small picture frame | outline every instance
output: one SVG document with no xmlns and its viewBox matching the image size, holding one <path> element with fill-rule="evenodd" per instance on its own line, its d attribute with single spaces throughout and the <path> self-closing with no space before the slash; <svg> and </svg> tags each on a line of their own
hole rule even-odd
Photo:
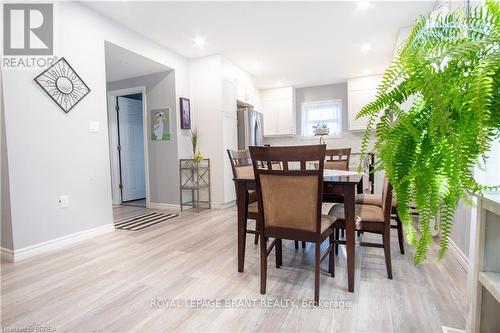
<svg viewBox="0 0 500 333">
<path fill-rule="evenodd" d="M 169 119 L 169 111 L 168 107 L 163 109 L 157 109 L 151 110 L 151 141 L 157 141 L 170 140 L 171 138 Z"/>
<path fill-rule="evenodd" d="M 190 105 L 190 100 L 187 98 L 181 97 L 180 100 L 180 107 L 181 125 L 181 129 L 191 129 Z"/>
</svg>

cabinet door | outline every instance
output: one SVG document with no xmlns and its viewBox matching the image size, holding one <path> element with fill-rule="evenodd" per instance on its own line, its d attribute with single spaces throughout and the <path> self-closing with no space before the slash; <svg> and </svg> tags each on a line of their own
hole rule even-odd
<svg viewBox="0 0 500 333">
<path fill-rule="evenodd" d="M 293 101 L 290 99 L 282 99 L 276 101 L 277 126 L 277 135 L 291 135 L 295 134 L 295 113 L 293 109 L 294 105 Z"/>
<path fill-rule="evenodd" d="M 271 136 L 277 134 L 277 130 L 278 124 L 277 125 L 278 114 L 276 111 L 276 101 L 272 100 L 262 100 L 262 110 L 264 118 L 264 136 Z"/>
<path fill-rule="evenodd" d="M 264 136 L 276 136 L 293 135 L 296 133 L 295 106 L 295 95 L 293 87 L 284 87 L 282 88 L 268 89 L 260 92 L 261 106 L 264 117 Z"/>
<path fill-rule="evenodd" d="M 238 82 L 236 84 L 236 99 L 242 102 L 247 102 L 247 94 L 246 87 L 242 84 Z"/>
<path fill-rule="evenodd" d="M 233 114 L 235 115 L 236 113 L 237 108 L 236 99 L 237 99 L 236 94 L 235 84 L 232 82 L 227 80 L 223 80 L 222 95 L 222 112 Z"/>
<path fill-rule="evenodd" d="M 350 108 L 349 117 L 349 130 L 353 131 L 357 131 L 366 130 L 368 119 L 367 117 L 356 119 L 356 114 L 366 105 L 374 100 L 376 96 L 376 89 L 372 88 L 373 89 L 356 90 L 349 92 L 349 110 Z"/>
<path fill-rule="evenodd" d="M 366 130 L 368 119 L 367 117 L 356 119 L 356 116 L 363 107 L 369 103 L 375 100 L 377 93 L 377 87 L 383 77 L 378 75 L 376 76 L 372 76 L 348 80 L 348 129 L 351 131 L 362 131 Z"/>
</svg>

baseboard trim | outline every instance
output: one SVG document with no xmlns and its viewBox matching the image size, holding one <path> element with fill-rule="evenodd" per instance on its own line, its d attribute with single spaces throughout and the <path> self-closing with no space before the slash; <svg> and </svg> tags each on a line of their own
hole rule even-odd
<svg viewBox="0 0 500 333">
<path fill-rule="evenodd" d="M 12 250 L 4 248 L 1 248 L 1 255 L 2 259 L 12 262 L 17 262 L 29 258 L 65 247 L 93 237 L 114 231 L 115 229 L 113 224 L 107 224 L 105 225 L 71 234 L 47 241 L 43 242 L 16 250 Z"/>
<path fill-rule="evenodd" d="M 14 252 L 10 249 L 2 247 L 0 248 L 1 254 L 1 259 L 10 262 L 14 262 Z"/>
<path fill-rule="evenodd" d="M 177 211 L 181 211 L 180 206 L 181 205 L 173 204 L 158 203 L 150 202 L 148 208 L 153 209 L 164 210 Z"/>
<path fill-rule="evenodd" d="M 178 212 L 181 211 L 180 205 L 175 204 L 171 204 L 159 203 L 150 202 L 148 208 L 153 209 L 163 210 L 176 211 Z M 227 203 L 213 202 L 211 204 L 211 209 L 225 209 L 230 207 L 235 206 L 236 203 L 235 200 L 228 202 Z"/>
<path fill-rule="evenodd" d="M 442 326 L 442 332 L 445 333 L 463 333 L 467 332 L 465 330 L 453 328 L 445 326 Z"/>
<path fill-rule="evenodd" d="M 236 205 L 236 201 L 234 200 L 230 201 L 226 203 L 223 203 L 219 202 L 211 203 L 211 208 L 214 209 L 225 209 Z"/>
<path fill-rule="evenodd" d="M 450 243 L 449 241 L 450 246 L 449 248 L 452 252 L 454 256 L 459 263 L 465 271 L 466 273 L 468 270 L 469 260 L 468 258 L 459 247 L 455 244 L 453 240 L 450 239 Z"/>
</svg>

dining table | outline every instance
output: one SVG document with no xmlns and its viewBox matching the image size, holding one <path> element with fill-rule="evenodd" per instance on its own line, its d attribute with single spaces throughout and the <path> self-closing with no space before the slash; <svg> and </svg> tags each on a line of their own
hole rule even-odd
<svg viewBox="0 0 500 333">
<path fill-rule="evenodd" d="M 346 227 L 345 231 L 346 251 L 346 255 L 348 282 L 348 292 L 354 292 L 355 258 L 355 199 L 356 193 L 363 193 L 363 178 L 364 174 L 352 171 L 337 170 L 325 169 L 323 179 L 323 202 L 332 202 L 336 203 L 343 202 L 345 207 L 345 215 Z M 248 190 L 256 190 L 256 182 L 254 177 L 248 175 L 247 177 L 233 178 L 236 188 L 237 214 L 238 218 L 237 227 L 237 246 L 238 272 L 244 272 L 244 265 L 246 242 L 246 229 L 247 223 L 246 219 L 248 202 Z"/>
</svg>

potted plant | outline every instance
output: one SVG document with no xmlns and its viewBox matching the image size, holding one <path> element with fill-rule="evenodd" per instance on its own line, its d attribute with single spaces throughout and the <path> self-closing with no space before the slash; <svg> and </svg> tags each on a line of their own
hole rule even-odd
<svg viewBox="0 0 500 333">
<path fill-rule="evenodd" d="M 398 212 L 406 227 L 405 232 L 409 243 L 416 246 L 415 263 L 420 263 L 426 259 L 428 249 L 432 241 L 430 220 L 439 215 L 440 241 L 439 258 L 444 255 L 448 247 L 455 210 L 460 199 L 470 202 L 469 197 L 487 188 L 474 180 L 473 167 L 482 159 L 486 159 L 492 140 L 498 139 L 500 124 L 500 10 L 498 1 L 489 0 L 482 6 L 435 16 L 430 15 L 417 20 L 407 41 L 399 50 L 391 66 L 386 70 L 375 101 L 365 106 L 356 117 L 369 117 L 368 128 L 363 138 L 362 153 L 366 154 L 376 119 L 380 116 L 380 121 L 375 127 L 376 138 L 373 148 L 378 155 L 377 169 L 383 169 L 393 186 L 398 202 Z M 415 203 L 419 213 L 419 234 L 414 230 L 408 205 L 411 201 Z M 405 102 L 410 107 L 402 107 Z"/>
<path fill-rule="evenodd" d="M 326 123 L 318 123 L 317 125 L 313 125 L 313 131 L 315 135 L 328 135 L 329 133 L 329 128 L 328 128 Z"/>
</svg>

